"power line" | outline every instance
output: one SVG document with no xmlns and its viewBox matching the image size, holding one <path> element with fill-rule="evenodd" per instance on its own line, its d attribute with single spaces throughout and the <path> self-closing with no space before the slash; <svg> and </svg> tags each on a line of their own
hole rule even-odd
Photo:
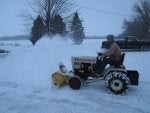
<svg viewBox="0 0 150 113">
<path fill-rule="evenodd" d="M 128 17 L 132 15 L 129 15 L 121 13 L 117 13 L 104 10 L 102 10 L 91 8 L 84 6 L 76 4 L 78 6 L 85 9 L 93 11 L 100 13 L 111 14 L 112 15 L 121 16 Z"/>
</svg>

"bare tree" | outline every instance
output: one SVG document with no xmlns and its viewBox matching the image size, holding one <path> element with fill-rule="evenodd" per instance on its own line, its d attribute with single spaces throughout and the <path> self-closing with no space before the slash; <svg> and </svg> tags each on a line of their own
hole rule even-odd
<svg viewBox="0 0 150 113">
<path fill-rule="evenodd" d="M 30 6 L 31 9 L 36 13 L 38 14 L 36 15 L 41 15 L 43 17 L 45 25 L 46 32 L 49 34 L 50 34 L 50 30 L 53 23 L 52 21 L 56 14 L 57 15 L 63 15 L 64 17 L 65 18 L 69 16 L 71 16 L 69 15 L 73 13 L 70 13 L 73 7 L 73 0 L 33 0 L 33 2 L 29 2 Z"/>
<path fill-rule="evenodd" d="M 141 19 L 137 18 L 132 19 L 134 20 L 127 21 L 129 20 L 124 20 L 123 27 L 123 29 L 125 29 L 123 33 L 124 35 L 122 36 L 127 35 L 131 35 L 135 36 L 139 39 L 141 39 L 141 40 L 145 38 L 144 34 L 145 36 L 145 33 L 143 31 L 143 24 L 140 23 L 142 23 Z"/>
<path fill-rule="evenodd" d="M 139 18 L 143 21 L 142 22 L 144 33 L 146 38 L 148 38 L 150 34 L 150 0 L 139 0 L 139 2 L 135 3 L 134 7 L 134 11 L 136 14 L 137 18 Z"/>
</svg>

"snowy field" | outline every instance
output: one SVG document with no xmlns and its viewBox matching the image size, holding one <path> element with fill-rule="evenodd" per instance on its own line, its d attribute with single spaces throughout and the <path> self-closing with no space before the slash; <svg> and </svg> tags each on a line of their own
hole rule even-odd
<svg viewBox="0 0 150 113">
<path fill-rule="evenodd" d="M 122 96 L 114 95 L 107 93 L 105 88 L 104 81 L 98 81 L 94 83 L 88 84 L 84 84 L 80 90 L 72 90 L 69 86 L 65 86 L 60 89 L 56 89 L 52 87 L 51 82 L 51 74 L 58 70 L 58 63 L 63 62 L 68 70 L 71 70 L 71 56 L 96 56 L 96 51 L 104 51 L 100 48 L 101 46 L 101 41 L 103 40 L 98 39 L 88 40 L 84 40 L 83 45 L 73 45 L 71 41 L 67 40 L 63 41 L 61 37 L 56 37 L 52 40 L 45 37 L 39 41 L 36 46 L 32 46 L 32 44 L 28 41 L 0 41 L 0 49 L 3 49 L 11 51 L 9 54 L 0 54 L 0 113 L 150 113 L 150 64 L 149 60 L 150 56 L 150 52 L 137 52 L 139 51 L 131 52 L 126 52 L 124 64 L 127 69 L 131 69 L 138 70 L 140 74 L 140 82 L 139 86 L 131 86 L 126 94 Z"/>
</svg>

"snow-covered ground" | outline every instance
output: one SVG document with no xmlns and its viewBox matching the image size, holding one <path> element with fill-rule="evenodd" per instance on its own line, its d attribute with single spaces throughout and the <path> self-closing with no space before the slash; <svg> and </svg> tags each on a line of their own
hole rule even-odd
<svg viewBox="0 0 150 113">
<path fill-rule="evenodd" d="M 71 70 L 71 56 L 96 56 L 96 51 L 104 51 L 100 48 L 101 46 L 101 41 L 103 40 L 98 39 L 88 40 L 84 40 L 83 45 L 73 45 L 71 41 L 67 40 L 62 40 L 62 37 L 57 36 L 52 40 L 46 37 L 42 38 L 34 47 L 29 41 L 0 41 L 0 49 L 3 49 L 11 51 L 9 54 L 0 54 L 0 113 L 150 113 L 150 75 L 149 76 L 150 70 L 150 65 L 149 60 L 150 56 L 150 52 L 126 52 L 126 54 L 124 63 L 127 69 L 131 69 L 138 70 L 140 74 L 140 82 L 139 86 L 131 86 L 126 94 L 122 96 L 118 95 L 114 95 L 107 93 L 105 88 L 104 81 L 100 81 L 82 86 L 80 90 L 72 90 L 69 86 L 65 86 L 60 89 L 56 89 L 52 87 L 51 82 L 51 74 L 58 70 L 58 63 L 63 62 L 68 70 Z"/>
</svg>

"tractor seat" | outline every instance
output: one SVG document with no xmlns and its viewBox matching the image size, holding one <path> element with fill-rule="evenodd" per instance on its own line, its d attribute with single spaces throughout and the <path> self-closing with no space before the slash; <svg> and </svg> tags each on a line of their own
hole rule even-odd
<svg viewBox="0 0 150 113">
<path fill-rule="evenodd" d="M 115 64 L 117 65 L 113 65 L 117 68 L 119 68 L 123 65 L 125 54 L 125 53 L 122 53 L 120 59 L 120 61 Z"/>
</svg>

